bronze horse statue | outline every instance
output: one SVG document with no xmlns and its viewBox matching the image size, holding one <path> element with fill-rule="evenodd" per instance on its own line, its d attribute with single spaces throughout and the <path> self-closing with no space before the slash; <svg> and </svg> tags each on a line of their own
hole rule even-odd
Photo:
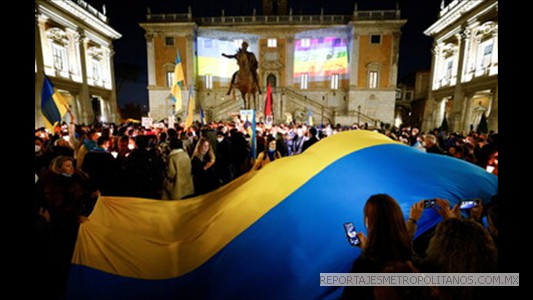
<svg viewBox="0 0 533 300">
<path fill-rule="evenodd" d="M 256 93 L 260 90 L 256 82 L 254 82 L 254 78 L 250 67 L 250 63 L 248 59 L 248 55 L 244 51 L 240 51 L 235 55 L 239 66 L 239 70 L 237 73 L 235 83 L 232 84 L 233 92 L 233 98 L 235 98 L 234 90 L 236 89 L 240 91 L 243 99 L 244 109 L 250 109 L 250 101 L 253 99 L 254 109 L 257 109 L 257 104 Z"/>
</svg>

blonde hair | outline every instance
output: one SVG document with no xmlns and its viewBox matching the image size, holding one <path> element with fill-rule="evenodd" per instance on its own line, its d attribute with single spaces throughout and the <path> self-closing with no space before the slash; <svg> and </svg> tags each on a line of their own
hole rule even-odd
<svg viewBox="0 0 533 300">
<path fill-rule="evenodd" d="M 192 157 L 196 157 L 202 160 L 202 154 L 200 153 L 200 149 L 205 142 L 209 143 L 209 149 L 207 153 L 209 155 L 210 159 L 210 161 L 214 162 L 216 157 L 213 150 L 212 146 L 208 139 L 204 138 L 206 137 L 201 137 L 203 138 L 200 138 L 195 147 Z"/>
<path fill-rule="evenodd" d="M 67 156 L 57 156 L 52 160 L 50 164 L 50 168 L 53 172 L 57 174 L 62 174 L 61 169 L 63 165 L 66 161 L 72 161 L 70 162 L 74 163 L 74 158 Z"/>
</svg>

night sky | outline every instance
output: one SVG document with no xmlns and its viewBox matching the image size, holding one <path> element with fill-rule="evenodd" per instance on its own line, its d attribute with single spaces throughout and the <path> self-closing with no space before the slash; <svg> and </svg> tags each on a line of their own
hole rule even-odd
<svg viewBox="0 0 533 300">
<path fill-rule="evenodd" d="M 147 82 L 146 47 L 144 31 L 138 24 L 146 20 L 147 7 L 150 7 L 152 13 L 186 13 L 190 4 L 194 17 L 205 16 L 220 16 L 223 8 L 226 16 L 235 15 L 251 15 L 255 6 L 258 15 L 262 14 L 262 0 L 241 1 L 235 0 L 141 0 L 132 1 L 116 0 L 85 0 L 101 12 L 102 4 L 106 4 L 106 10 L 112 27 L 122 34 L 122 38 L 114 42 L 116 82 L 121 81 L 118 97 L 119 105 L 123 106 L 127 103 L 144 104 L 148 103 Z M 431 59 L 431 54 L 430 50 L 432 39 L 424 35 L 423 31 L 437 20 L 441 0 L 399 0 L 401 17 L 408 20 L 402 31 L 398 80 L 418 70 L 430 69 Z M 319 14 L 322 6 L 325 14 L 352 14 L 355 1 L 341 0 L 289 0 L 289 5 L 293 10 L 293 15 L 304 14 Z M 386 10 L 395 9 L 397 1 L 393 0 L 357 0 L 359 10 Z M 124 65 L 139 69 L 139 75 L 126 78 L 121 74 L 120 69 L 125 70 Z M 314 5 L 309 3 L 324 3 Z"/>
</svg>

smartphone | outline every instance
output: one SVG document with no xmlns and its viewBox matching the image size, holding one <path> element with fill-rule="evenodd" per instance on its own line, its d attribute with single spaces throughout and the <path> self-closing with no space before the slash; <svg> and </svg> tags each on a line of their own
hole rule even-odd
<svg viewBox="0 0 533 300">
<path fill-rule="evenodd" d="M 355 225 L 351 222 L 347 222 L 345 223 L 344 224 L 344 228 L 349 242 L 352 246 L 356 246 L 360 244 L 360 240 L 357 236 L 357 232 L 355 230 Z"/>
<path fill-rule="evenodd" d="M 465 199 L 461 201 L 460 205 L 460 209 L 470 209 L 474 207 L 478 206 L 480 200 L 478 199 Z"/>
<path fill-rule="evenodd" d="M 436 204 L 435 199 L 426 199 L 428 200 L 424 200 L 424 208 L 430 208 L 432 207 Z"/>
</svg>

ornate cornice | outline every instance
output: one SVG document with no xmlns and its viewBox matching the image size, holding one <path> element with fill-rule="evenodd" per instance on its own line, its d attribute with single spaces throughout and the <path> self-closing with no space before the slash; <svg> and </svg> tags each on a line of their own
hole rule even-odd
<svg viewBox="0 0 533 300">
<path fill-rule="evenodd" d="M 434 36 L 444 31 L 447 27 L 451 25 L 457 21 L 465 15 L 469 13 L 475 8 L 480 5 L 491 0 L 483 1 L 461 1 L 455 0 L 446 7 L 441 13 L 441 17 L 433 24 L 429 28 L 424 31 L 424 34 L 428 36 Z"/>
<path fill-rule="evenodd" d="M 261 63 L 260 68 L 263 70 L 278 70 L 282 69 L 284 65 L 283 65 L 279 59 L 274 61 L 268 60 L 263 61 L 263 63 Z"/>
<path fill-rule="evenodd" d="M 121 37 L 121 34 L 116 31 L 104 22 L 94 15 L 90 13 L 72 1 L 38 1 L 38 10 L 43 14 L 49 17 L 59 23 L 67 27 L 76 28 L 80 26 L 72 21 L 77 20 L 84 22 L 86 24 L 92 29 L 99 32 L 108 38 L 117 39 Z M 72 19 L 65 17 L 67 16 L 71 17 Z"/>
<path fill-rule="evenodd" d="M 481 36 L 490 35 L 494 34 L 495 31 L 497 35 L 498 27 L 498 23 L 491 21 L 489 21 L 482 24 L 482 25 L 478 27 L 476 32 L 476 36 Z"/>
<path fill-rule="evenodd" d="M 48 38 L 60 44 L 64 45 L 68 44 L 68 37 L 65 31 L 60 28 L 56 27 L 54 27 L 47 30 L 47 34 Z"/>
</svg>

